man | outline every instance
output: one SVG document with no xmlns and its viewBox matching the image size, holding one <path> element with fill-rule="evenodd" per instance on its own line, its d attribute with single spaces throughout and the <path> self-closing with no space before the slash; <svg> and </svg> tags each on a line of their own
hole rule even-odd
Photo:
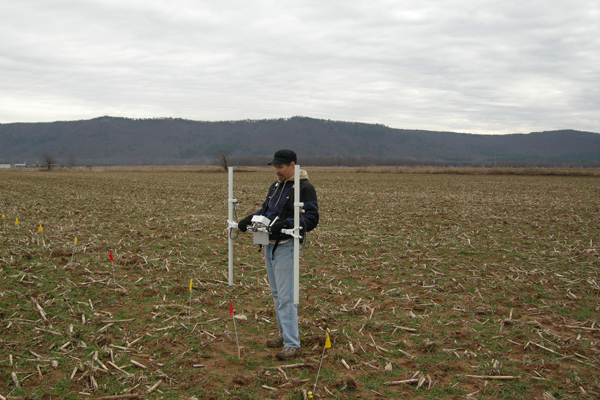
<svg viewBox="0 0 600 400">
<path fill-rule="evenodd" d="M 297 161 L 297 156 L 293 151 L 285 149 L 276 152 L 272 161 L 268 164 L 273 165 L 278 179 L 271 185 L 261 209 L 241 220 L 238 224 L 239 231 L 246 232 L 254 215 L 263 215 L 271 221 L 269 228 L 269 244 L 265 246 L 264 253 L 266 267 L 271 293 L 273 298 L 279 333 L 277 337 L 266 341 L 269 348 L 284 348 L 275 355 L 280 360 L 290 359 L 299 355 L 300 347 L 297 312 L 297 307 L 294 303 L 294 289 L 293 258 L 294 242 L 292 237 L 281 232 L 282 229 L 291 229 L 294 225 L 294 184 L 300 184 L 300 202 L 303 202 L 303 212 L 300 217 L 301 234 L 303 243 L 307 233 L 317 226 L 319 217 L 316 191 L 309 181 L 306 171 L 300 169 L 300 183 L 294 182 L 295 165 Z"/>
</svg>

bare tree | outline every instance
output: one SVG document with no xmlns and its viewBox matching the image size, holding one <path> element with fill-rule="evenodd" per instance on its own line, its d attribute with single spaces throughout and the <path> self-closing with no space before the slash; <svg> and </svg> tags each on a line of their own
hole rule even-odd
<svg viewBox="0 0 600 400">
<path fill-rule="evenodd" d="M 51 170 L 53 164 L 57 163 L 56 162 L 54 155 L 48 152 L 45 152 L 41 154 L 42 160 L 45 162 L 48 169 L 49 170 Z"/>
<path fill-rule="evenodd" d="M 75 156 L 73 153 L 69 153 L 68 157 L 67 158 L 67 162 L 70 169 L 74 166 L 75 166 L 77 161 Z"/>
<path fill-rule="evenodd" d="M 225 171 L 229 170 L 228 169 L 228 164 L 229 152 L 226 150 L 221 149 L 216 151 L 214 156 L 217 163 L 219 165 L 224 168 Z"/>
</svg>

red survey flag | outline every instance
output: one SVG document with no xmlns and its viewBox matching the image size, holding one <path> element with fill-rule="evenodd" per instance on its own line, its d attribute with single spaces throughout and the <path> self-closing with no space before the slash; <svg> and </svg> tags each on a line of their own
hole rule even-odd
<svg viewBox="0 0 600 400">
<path fill-rule="evenodd" d="M 109 257 L 112 263 L 113 262 L 114 262 L 112 255 L 112 252 L 109 252 Z"/>
<path fill-rule="evenodd" d="M 229 300 L 229 314 L 233 314 L 233 309 L 232 302 L 233 301 Z"/>
</svg>

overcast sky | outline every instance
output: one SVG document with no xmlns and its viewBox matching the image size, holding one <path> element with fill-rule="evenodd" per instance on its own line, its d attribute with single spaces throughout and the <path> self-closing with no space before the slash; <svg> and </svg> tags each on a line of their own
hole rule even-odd
<svg viewBox="0 0 600 400">
<path fill-rule="evenodd" d="M 437 0 L 310 0 L 298 1 L 276 0 L 188 0 L 0 0 L 0 123 L 89 119 L 104 115 L 138 118 L 169 117 L 208 121 L 283 118 L 295 116 L 382 124 L 395 128 L 438 130 L 475 133 L 518 133 L 569 128 L 600 133 L 600 0 Z"/>
</svg>

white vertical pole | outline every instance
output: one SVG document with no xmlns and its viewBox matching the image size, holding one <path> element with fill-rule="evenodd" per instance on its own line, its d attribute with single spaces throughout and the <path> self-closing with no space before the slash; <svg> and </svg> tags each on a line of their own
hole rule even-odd
<svg viewBox="0 0 600 400">
<path fill-rule="evenodd" d="M 294 304 L 299 305 L 299 275 L 300 277 L 299 268 L 300 244 L 300 209 L 303 205 L 300 201 L 300 181 L 299 174 L 300 166 L 295 164 L 294 179 L 294 233 L 295 231 L 294 240 Z"/>
<path fill-rule="evenodd" d="M 229 269 L 228 276 L 228 280 L 229 286 L 233 286 L 233 240 L 231 235 L 233 228 L 229 225 L 227 230 L 228 238 L 228 265 Z M 228 221 L 233 221 L 233 209 L 235 200 L 233 197 L 233 167 L 228 167 Z"/>
</svg>

